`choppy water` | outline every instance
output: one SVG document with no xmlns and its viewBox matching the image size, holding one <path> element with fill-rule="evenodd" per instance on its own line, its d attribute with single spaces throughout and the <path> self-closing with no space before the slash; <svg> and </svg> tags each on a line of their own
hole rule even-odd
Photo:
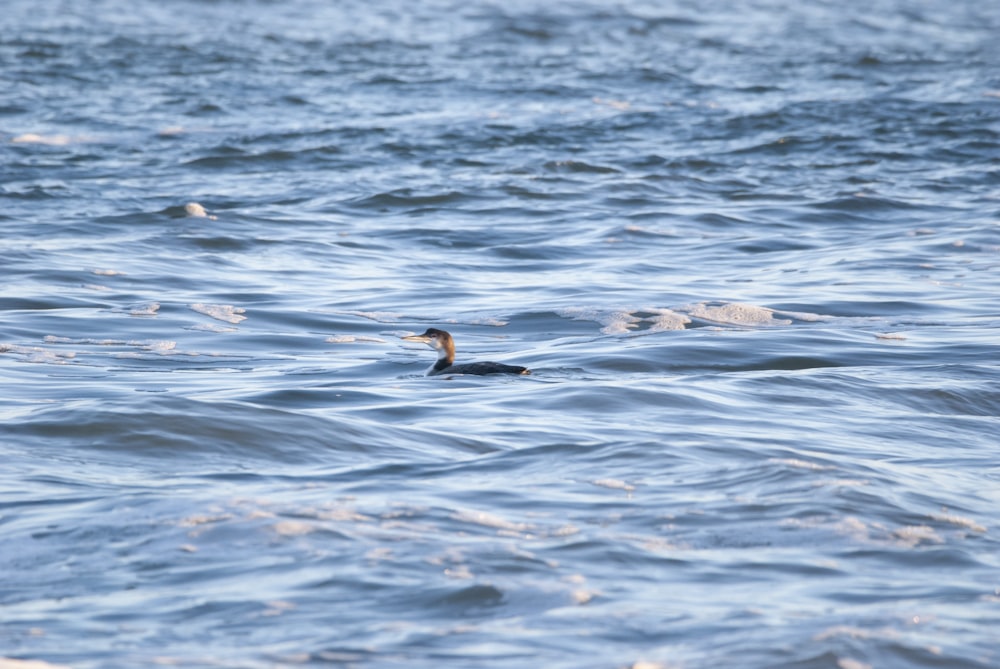
<svg viewBox="0 0 1000 669">
<path fill-rule="evenodd" d="M 1000 665 L 1000 305 L 1000 4 L 959 0 L 622 2 L 243 2 L 7 0 L 0 16 L 0 458 L 0 666 L 137 667 L 752 667 L 994 667 Z M 433 325 L 453 332 L 461 359 L 492 359 L 531 366 L 531 377 L 423 377 L 434 353 L 398 338 Z"/>
</svg>

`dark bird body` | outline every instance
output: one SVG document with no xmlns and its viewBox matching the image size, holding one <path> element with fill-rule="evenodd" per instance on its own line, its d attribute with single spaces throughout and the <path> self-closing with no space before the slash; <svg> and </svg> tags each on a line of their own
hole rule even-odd
<svg viewBox="0 0 1000 669">
<path fill-rule="evenodd" d="M 438 353 L 438 361 L 428 370 L 427 375 L 458 374 L 480 375 L 497 374 L 530 374 L 530 370 L 524 367 L 488 361 L 459 364 L 454 364 L 455 352 L 454 341 L 448 332 L 432 328 L 428 328 L 423 334 L 403 337 L 404 340 L 425 343 L 435 349 Z"/>
</svg>

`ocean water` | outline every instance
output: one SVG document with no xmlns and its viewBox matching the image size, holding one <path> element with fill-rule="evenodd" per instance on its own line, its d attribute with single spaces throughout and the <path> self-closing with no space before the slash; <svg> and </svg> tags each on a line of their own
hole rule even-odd
<svg viewBox="0 0 1000 669">
<path fill-rule="evenodd" d="M 191 0 L 6 0 L 0 28 L 0 668 L 441 667 L 606 669 L 1000 667 L 1000 3 L 965 0 L 482 2 Z M 433 326 L 453 332 L 460 360 L 491 359 L 531 367 L 531 376 L 424 377 L 435 353 L 401 338 Z"/>
</svg>

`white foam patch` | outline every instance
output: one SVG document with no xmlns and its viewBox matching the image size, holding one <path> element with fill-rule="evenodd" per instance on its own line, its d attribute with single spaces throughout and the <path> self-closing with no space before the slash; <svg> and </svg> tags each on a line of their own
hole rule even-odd
<svg viewBox="0 0 1000 669">
<path fill-rule="evenodd" d="M 809 470 L 820 471 L 825 471 L 834 469 L 834 467 L 827 465 L 823 465 L 796 458 L 772 458 L 767 461 L 772 463 L 785 465 L 790 467 Z"/>
<path fill-rule="evenodd" d="M 206 323 L 204 324 L 199 324 L 184 328 L 187 330 L 202 331 L 218 333 L 234 332 L 238 330 L 236 327 L 225 326 L 213 323 Z"/>
<path fill-rule="evenodd" d="M 52 146 L 65 146 L 73 143 L 74 139 L 67 135 L 59 134 L 45 135 L 33 133 L 24 133 L 11 139 L 11 142 L 17 144 L 36 144 Z"/>
<path fill-rule="evenodd" d="M 109 339 L 85 338 L 72 338 L 52 335 L 48 335 L 43 338 L 46 343 L 59 344 L 68 344 L 98 346 L 119 346 L 134 347 L 152 351 L 172 351 L 176 346 L 176 342 L 169 340 L 131 340 Z"/>
<path fill-rule="evenodd" d="M 838 658 L 837 663 L 838 669 L 873 669 L 870 664 L 851 658 Z"/>
<path fill-rule="evenodd" d="M 165 356 L 170 355 L 180 355 L 197 356 L 201 354 L 193 352 L 182 352 L 176 350 L 177 342 L 172 340 L 133 340 L 82 338 L 73 338 L 51 335 L 46 335 L 43 340 L 48 344 L 105 347 L 115 347 L 134 350 L 119 351 L 113 355 L 119 358 L 142 358 L 150 354 Z M 37 348 L 32 353 L 35 362 L 59 362 L 58 358 L 75 358 L 76 352 L 49 352 L 45 355 L 45 349 Z M 47 359 L 54 357 L 58 359 Z"/>
<path fill-rule="evenodd" d="M 124 272 L 119 271 L 111 269 L 95 269 L 92 273 L 96 275 L 103 276 L 124 276 Z"/>
<path fill-rule="evenodd" d="M 197 527 L 203 525 L 218 523 L 218 522 L 230 520 L 234 517 L 231 513 L 217 513 L 213 515 L 201 514 L 197 514 L 181 519 L 177 524 L 182 527 Z"/>
<path fill-rule="evenodd" d="M 867 523 L 855 517 L 849 517 L 831 523 L 824 519 L 790 521 L 783 523 L 800 527 L 827 528 L 858 543 L 879 546 L 890 546 L 910 549 L 943 544 L 944 540 L 933 527 L 926 525 L 909 525 L 891 528 L 879 522 Z"/>
<path fill-rule="evenodd" d="M 447 577 L 459 580 L 468 580 L 475 577 L 467 565 L 458 565 L 457 567 L 444 569 L 444 573 Z"/>
<path fill-rule="evenodd" d="M 635 486 L 621 480 L 606 478 L 592 481 L 593 485 L 613 489 L 622 490 L 628 492 L 632 492 L 635 490 Z"/>
<path fill-rule="evenodd" d="M 293 520 L 283 520 L 273 524 L 273 530 L 278 534 L 285 537 L 289 537 L 300 536 L 312 533 L 315 529 L 312 524 L 303 521 Z"/>
<path fill-rule="evenodd" d="M 892 537 L 898 542 L 904 546 L 910 548 L 922 545 L 933 544 L 943 544 L 944 540 L 938 535 L 933 528 L 925 525 L 918 526 L 906 526 L 898 529 L 892 532 Z"/>
<path fill-rule="evenodd" d="M 189 305 L 191 309 L 197 312 L 217 320 L 233 324 L 237 324 L 248 318 L 244 315 L 245 309 L 229 305 L 217 305 L 196 303 Z"/>
<path fill-rule="evenodd" d="M 364 342 L 375 343 L 385 343 L 385 340 L 377 337 L 360 336 L 350 335 L 334 335 L 329 337 L 325 341 L 328 343 L 340 344 Z"/>
<path fill-rule="evenodd" d="M 623 334 L 635 329 L 642 320 L 627 310 L 606 310 L 583 307 L 567 307 L 557 311 L 558 315 L 575 320 L 596 322 L 601 325 L 601 332 L 605 334 Z"/>
<path fill-rule="evenodd" d="M 156 302 L 151 302 L 151 303 L 133 306 L 129 311 L 129 315 L 134 316 L 154 316 L 160 308 L 160 304 Z"/>
<path fill-rule="evenodd" d="M 591 100 L 598 105 L 607 106 L 620 111 L 624 111 L 629 109 L 631 105 L 628 101 L 613 99 L 604 99 L 599 97 L 595 97 Z"/>
<path fill-rule="evenodd" d="M 984 533 L 988 530 L 984 526 L 971 519 L 955 515 L 944 513 L 939 514 L 935 514 L 931 516 L 934 520 L 941 522 L 949 523 L 957 526 L 966 528 L 977 533 Z"/>
<path fill-rule="evenodd" d="M 568 307 L 557 311 L 560 316 L 577 320 L 595 322 L 602 326 L 600 331 L 604 334 L 625 334 L 638 329 L 643 329 L 643 323 L 649 323 L 648 330 L 653 332 L 683 330 L 691 321 L 688 316 L 668 308 L 650 307 L 639 309 L 603 309 L 584 307 Z M 651 314 L 642 317 L 638 314 Z"/>
<path fill-rule="evenodd" d="M 41 660 L 24 660 L 0 657 L 0 669 L 72 669 L 67 665 L 49 663 Z"/>
<path fill-rule="evenodd" d="M 348 522 L 371 522 L 373 518 L 355 511 L 353 508 L 341 506 L 330 503 L 326 504 L 319 508 L 311 508 L 300 511 L 300 513 L 325 521 Z"/>
<path fill-rule="evenodd" d="M 213 215 L 209 215 L 203 206 L 196 202 L 188 202 L 185 206 L 186 216 L 196 218 L 207 218 L 211 220 L 217 220 L 217 217 Z"/>
<path fill-rule="evenodd" d="M 629 666 L 629 669 L 672 669 L 672 667 L 661 663 L 642 660 L 640 660 Z"/>
<path fill-rule="evenodd" d="M 642 234 L 654 236 L 664 236 L 675 237 L 680 235 L 676 228 L 655 228 L 643 226 L 635 224 L 626 224 L 623 229 L 625 233 Z"/>
<path fill-rule="evenodd" d="M 741 303 L 727 303 L 719 305 L 713 305 L 702 303 L 690 307 L 687 312 L 690 316 L 723 324 L 750 326 L 789 325 L 793 321 L 786 319 L 776 319 L 774 310 L 764 307 Z"/>
<path fill-rule="evenodd" d="M 479 511 L 460 511 L 452 515 L 453 519 L 462 522 L 475 524 L 490 528 L 514 532 L 523 532 L 531 530 L 531 526 L 525 523 L 512 522 L 491 513 Z"/>
<path fill-rule="evenodd" d="M 282 615 L 288 611 L 295 610 L 296 604 L 285 601 L 277 600 L 268 602 L 268 608 L 263 611 L 261 615 L 265 617 L 273 617 Z"/>
<path fill-rule="evenodd" d="M 376 312 L 354 311 L 347 311 L 342 313 L 368 319 L 380 323 L 393 323 L 397 322 L 403 318 L 402 314 L 391 312 Z"/>
<path fill-rule="evenodd" d="M 474 325 L 498 327 L 502 327 L 507 325 L 508 321 L 488 316 L 471 319 L 465 322 L 465 324 Z"/>
<path fill-rule="evenodd" d="M 831 317 L 809 312 L 798 312 L 778 310 L 773 310 L 773 313 L 779 315 L 800 321 L 809 322 L 819 322 L 829 320 Z"/>
<path fill-rule="evenodd" d="M 651 323 L 650 330 L 655 331 L 683 330 L 692 321 L 689 317 L 683 314 L 677 313 L 670 309 L 660 309 L 652 308 L 643 310 L 655 314 L 644 319 L 642 319 Z"/>
<path fill-rule="evenodd" d="M 822 487 L 831 488 L 853 488 L 864 487 L 870 485 L 869 481 L 861 479 L 837 478 L 833 479 L 812 482 L 812 486 L 818 488 Z"/>
<path fill-rule="evenodd" d="M 26 362 L 54 364 L 67 364 L 68 361 L 76 357 L 76 352 L 53 351 L 40 347 L 29 347 L 10 344 L 4 344 L 0 343 L 0 353 L 10 353 L 22 356 Z"/>
<path fill-rule="evenodd" d="M 167 355 L 175 352 L 177 343 L 170 340 L 150 340 L 146 341 L 128 341 L 129 346 L 137 347 L 149 352 L 161 355 Z"/>
</svg>

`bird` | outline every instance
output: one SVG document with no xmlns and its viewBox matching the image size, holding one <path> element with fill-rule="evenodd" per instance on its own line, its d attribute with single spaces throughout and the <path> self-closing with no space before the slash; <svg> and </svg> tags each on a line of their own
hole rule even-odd
<svg viewBox="0 0 1000 669">
<path fill-rule="evenodd" d="M 530 374 L 530 370 L 522 366 L 517 366 L 488 361 L 454 365 L 455 353 L 455 348 L 453 339 L 449 332 L 429 327 L 423 334 L 406 336 L 402 337 L 403 340 L 425 343 L 436 350 L 438 354 L 437 362 L 427 372 L 426 376 L 432 376 L 446 374 L 468 374 L 473 375 L 506 374 L 524 375 Z"/>
</svg>

